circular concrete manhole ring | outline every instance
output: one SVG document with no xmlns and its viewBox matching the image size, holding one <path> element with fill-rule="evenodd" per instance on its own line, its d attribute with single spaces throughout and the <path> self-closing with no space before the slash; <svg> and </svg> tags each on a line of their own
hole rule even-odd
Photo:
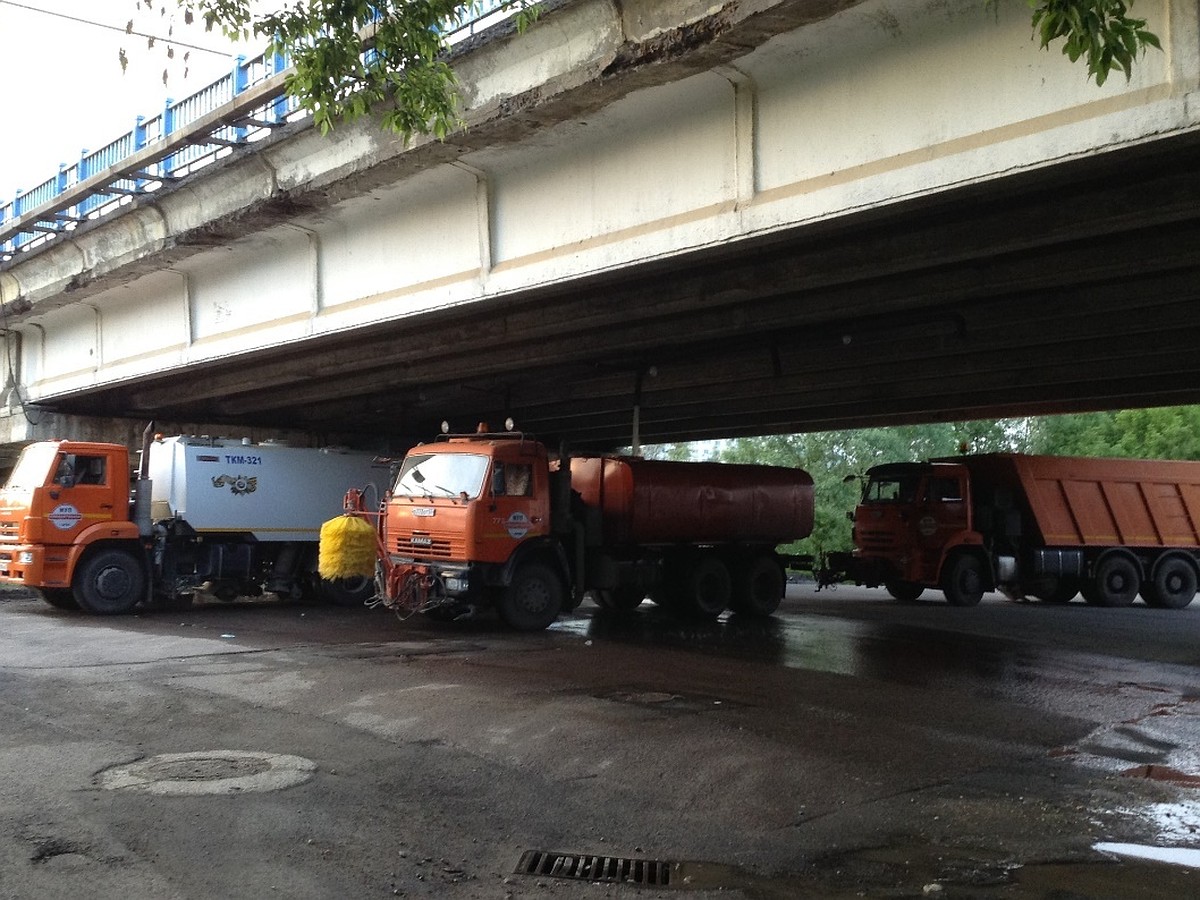
<svg viewBox="0 0 1200 900">
<path fill-rule="evenodd" d="M 274 791 L 300 784 L 311 778 L 317 767 L 314 762 L 299 756 L 261 752 L 229 750 L 215 750 L 158 755 L 136 762 L 111 768 L 99 773 L 100 788 L 111 790 L 131 790 L 163 795 L 195 795 Z"/>
</svg>

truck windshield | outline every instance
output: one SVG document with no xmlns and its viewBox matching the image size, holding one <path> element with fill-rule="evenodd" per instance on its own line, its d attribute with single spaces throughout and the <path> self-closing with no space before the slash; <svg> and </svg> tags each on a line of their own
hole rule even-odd
<svg viewBox="0 0 1200 900">
<path fill-rule="evenodd" d="M 14 468 L 9 477 L 4 489 L 8 491 L 30 491 L 45 484 L 57 458 L 58 446 L 52 443 L 36 443 L 28 446 L 21 453 Z"/>
<path fill-rule="evenodd" d="M 919 479 L 914 476 L 874 476 L 868 482 L 864 491 L 863 502 L 910 502 L 914 500 Z"/>
<path fill-rule="evenodd" d="M 407 456 L 403 463 L 393 490 L 394 496 L 421 497 L 447 497 L 472 499 L 479 496 L 488 467 L 488 456 L 481 455 L 451 453 L 418 453 Z"/>
</svg>

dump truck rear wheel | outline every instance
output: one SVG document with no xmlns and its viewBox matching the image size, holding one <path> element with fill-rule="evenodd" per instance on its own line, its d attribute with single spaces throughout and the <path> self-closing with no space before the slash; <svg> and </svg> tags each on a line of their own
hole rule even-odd
<svg viewBox="0 0 1200 900">
<path fill-rule="evenodd" d="M 499 604 L 499 613 L 504 622 L 516 630 L 526 632 L 543 630 L 555 621 L 562 607 L 563 597 L 563 585 L 555 572 L 545 565 L 538 563 L 529 563 L 520 568 L 503 594 Z"/>
<path fill-rule="evenodd" d="M 145 594 L 145 575 L 141 565 L 132 555 L 120 550 L 100 550 L 83 561 L 75 575 L 75 596 L 81 607 L 90 613 L 106 615 L 124 614 L 132 611 Z"/>
<path fill-rule="evenodd" d="M 777 610 L 783 597 L 786 585 L 786 577 L 778 561 L 772 557 L 764 554 L 753 558 L 738 570 L 731 605 L 736 612 L 753 616 L 770 616 Z"/>
<path fill-rule="evenodd" d="M 720 615 L 729 605 L 732 592 L 731 578 L 728 570 L 723 561 L 714 555 L 707 555 L 699 558 L 688 574 L 687 582 L 686 611 L 696 617 L 712 619 Z"/>
<path fill-rule="evenodd" d="M 71 610 L 79 610 L 79 605 L 70 589 L 62 588 L 43 588 L 38 592 L 43 600 L 48 604 L 58 609 Z"/>
<path fill-rule="evenodd" d="M 1109 607 L 1123 607 L 1132 604 L 1137 597 L 1141 580 L 1137 567 L 1131 559 L 1122 555 L 1115 555 L 1104 558 L 1096 568 L 1095 575 L 1096 594 L 1098 605 Z"/>
<path fill-rule="evenodd" d="M 942 588 L 947 600 L 951 605 L 964 607 L 977 605 L 982 598 L 985 585 L 983 567 L 979 559 L 972 555 L 964 554 L 956 557 L 949 564 L 943 577 Z"/>
<path fill-rule="evenodd" d="M 906 581 L 889 581 L 884 584 L 886 592 L 895 600 L 902 603 L 914 603 L 923 595 L 924 590 L 923 586 L 917 583 Z"/>
<path fill-rule="evenodd" d="M 1173 556 L 1162 560 L 1155 568 L 1151 582 L 1143 587 L 1143 597 L 1150 605 L 1162 608 L 1181 609 L 1189 605 L 1197 593 L 1198 583 L 1196 570 L 1189 561 L 1181 557 Z"/>
</svg>

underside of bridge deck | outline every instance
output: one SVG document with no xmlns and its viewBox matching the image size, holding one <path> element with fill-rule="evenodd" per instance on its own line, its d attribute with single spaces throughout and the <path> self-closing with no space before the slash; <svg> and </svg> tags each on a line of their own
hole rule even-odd
<svg viewBox="0 0 1200 900">
<path fill-rule="evenodd" d="M 399 440 L 427 439 L 445 418 L 461 430 L 511 415 L 524 430 L 589 448 L 629 445 L 634 407 L 639 406 L 641 440 L 650 442 L 1200 401 L 1200 169 L 1195 164 L 1200 136 L 1192 135 L 1066 163 L 751 241 L 745 241 L 540 291 L 292 345 L 285 349 L 75 395 L 54 405 L 57 412 L 384 434 Z"/>
</svg>

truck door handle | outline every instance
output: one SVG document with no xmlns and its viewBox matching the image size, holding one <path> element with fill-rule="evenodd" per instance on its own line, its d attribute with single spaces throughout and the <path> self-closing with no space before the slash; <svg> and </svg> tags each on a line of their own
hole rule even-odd
<svg viewBox="0 0 1200 900">
<path fill-rule="evenodd" d="M 529 520 L 535 524 L 540 524 L 543 518 L 539 516 L 534 516 Z"/>
<path fill-rule="evenodd" d="M 100 505 L 100 509 L 105 509 L 110 510 L 114 507 L 113 506 L 112 504 L 104 503 Z"/>
</svg>

